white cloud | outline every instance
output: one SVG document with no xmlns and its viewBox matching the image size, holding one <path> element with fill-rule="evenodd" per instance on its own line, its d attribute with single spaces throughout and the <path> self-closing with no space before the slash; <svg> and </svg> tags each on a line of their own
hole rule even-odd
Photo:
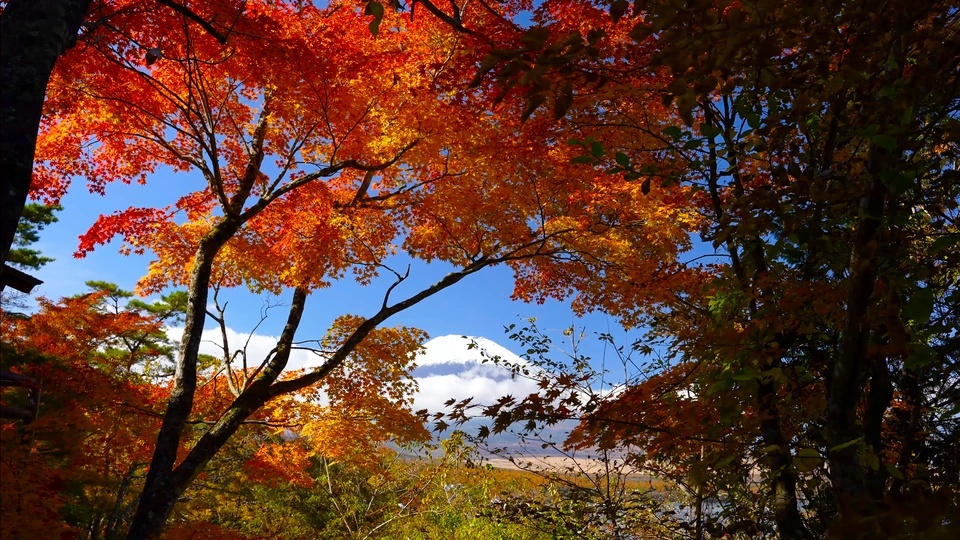
<svg viewBox="0 0 960 540">
<path fill-rule="evenodd" d="M 527 365 L 520 357 L 494 341 L 481 337 L 464 337 L 457 335 L 446 335 L 428 341 L 416 359 L 417 367 L 413 374 L 419 385 L 419 390 L 414 399 L 414 410 L 427 409 L 432 412 L 444 411 L 444 403 L 452 398 L 458 401 L 472 396 L 475 403 L 490 404 L 506 394 L 521 398 L 537 390 L 536 383 L 519 376 L 515 376 L 507 369 L 489 362 L 484 363 L 484 350 L 487 358 L 496 356 L 512 364 Z M 278 337 L 240 333 L 228 328 L 226 333 L 230 348 L 234 350 L 245 348 L 249 367 L 256 367 L 275 346 Z M 307 369 L 320 366 L 322 358 L 312 352 L 304 350 L 294 350 L 286 370 Z M 223 355 L 220 329 L 208 329 L 203 332 L 200 352 L 219 357 Z M 167 328 L 167 334 L 171 339 L 178 340 L 182 338 L 183 328 Z M 477 346 L 470 348 L 471 341 Z"/>
<path fill-rule="evenodd" d="M 258 367 L 276 345 L 278 337 L 253 334 L 240 333 L 228 328 L 226 332 L 228 345 L 231 351 L 245 350 L 249 369 Z M 206 329 L 202 334 L 200 353 L 219 357 L 223 357 L 223 339 L 220 329 Z M 308 369 L 319 366 L 322 360 L 319 356 L 307 350 L 295 349 L 292 354 L 286 370 Z M 179 341 L 182 337 L 184 328 L 166 328 L 167 336 L 171 339 Z M 235 362 L 234 367 L 238 368 L 243 365 Z"/>
</svg>

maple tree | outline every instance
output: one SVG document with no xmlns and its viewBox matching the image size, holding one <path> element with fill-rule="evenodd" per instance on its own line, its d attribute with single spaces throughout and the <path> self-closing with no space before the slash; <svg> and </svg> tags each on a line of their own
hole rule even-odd
<svg viewBox="0 0 960 540">
<path fill-rule="evenodd" d="M 91 283 L 92 292 L 55 302 L 40 298 L 38 312 L 30 316 L 3 317 L 3 368 L 25 373 L 42 382 L 42 403 L 36 419 L 27 426 L 5 421 L 2 427 L 3 463 L 3 536 L 13 538 L 37 537 L 42 534 L 58 538 L 67 531 L 89 530 L 94 537 L 101 532 L 108 538 L 116 538 L 132 500 L 130 490 L 150 456 L 150 438 L 158 424 L 149 417 L 130 422 L 129 417 L 147 409 L 166 392 L 148 382 L 151 366 L 171 362 L 172 347 L 163 330 L 163 324 L 174 322 L 181 309 L 176 293 L 151 304 L 136 300 L 120 304 L 131 295 L 109 284 Z M 4 402 L 17 399 L 17 395 L 4 393 Z"/>
<path fill-rule="evenodd" d="M 89 537 L 119 538 L 130 522 L 160 421 L 163 401 L 169 396 L 175 346 L 164 329 L 177 322 L 187 304 L 185 292 L 175 292 L 149 304 L 110 283 L 90 282 L 93 292 L 55 302 L 40 298 L 40 311 L 30 316 L 4 318 L 3 368 L 28 373 L 44 383 L 41 413 L 29 426 L 3 422 L 3 537 L 36 537 L 37 523 L 63 523 L 63 527 L 43 529 L 52 537 L 84 530 Z M 261 410 L 201 476 L 200 486 L 191 493 L 192 502 L 178 511 L 172 537 L 190 530 L 191 524 L 211 522 L 203 501 L 222 507 L 221 495 L 245 484 L 253 491 L 314 486 L 315 461 L 345 462 L 354 470 L 375 471 L 384 441 L 408 445 L 429 438 L 422 422 L 409 408 L 411 356 L 404 362 L 384 362 L 382 356 L 396 353 L 392 339 L 422 339 L 422 333 L 386 328 L 374 330 L 344 369 L 308 392 L 284 397 Z M 182 455 L 203 432 L 208 418 L 213 417 L 236 395 L 217 361 L 203 357 L 193 419 L 177 452 Z M 16 403 L 18 396 L 4 392 L 3 404 Z M 328 404 L 321 406 L 320 393 Z M 230 534 L 225 527 L 219 537 Z"/>
<path fill-rule="evenodd" d="M 186 325 L 164 418 L 130 537 L 156 537 L 178 498 L 250 419 L 266 422 L 293 395 L 328 380 L 346 388 L 355 381 L 337 374 L 381 366 L 367 382 L 403 381 L 404 362 L 423 338 L 413 329 L 377 330 L 390 317 L 489 265 L 510 264 L 517 274 L 515 297 L 527 300 L 572 297 L 576 310 L 608 310 L 628 325 L 645 326 L 672 363 L 601 405 L 565 411 L 585 418 L 570 445 L 645 448 L 660 473 L 703 490 L 743 495 L 743 471 L 762 473 L 764 497 L 743 516 L 757 530 L 772 525 L 783 539 L 858 534 L 927 534 L 957 508 L 951 448 L 957 441 L 957 178 L 957 11 L 947 2 L 818 2 L 784 5 L 726 0 L 581 2 L 566 0 L 538 3 L 527 30 L 511 21 L 534 6 L 524 2 L 443 7 L 419 1 L 432 17 L 393 12 L 377 2 L 212 4 L 197 7 L 198 18 L 163 6 L 96 4 L 100 20 L 58 64 L 37 149 L 34 194 L 56 203 L 76 175 L 100 193 L 113 181 L 146 181 L 159 166 L 204 178 L 169 208 L 134 208 L 101 218 L 81 240 L 81 254 L 119 234 L 126 250 L 157 256 L 138 291 L 151 294 L 171 285 L 188 287 Z M 293 290 L 286 327 L 270 356 L 251 360 L 223 345 L 223 358 L 202 358 L 198 350 L 211 288 L 236 286 L 271 292 Z M 376 314 L 340 318 L 328 334 L 321 368 L 283 377 L 307 297 L 351 273 L 366 286 L 395 275 Z M 456 269 L 433 286 L 395 301 L 406 275 L 387 266 L 398 248 L 418 259 L 445 261 Z M 222 11 L 231 13 L 228 46 L 200 23 Z M 319 440 L 337 441 L 355 428 L 335 421 L 315 424 Z M 552 404 L 541 395 L 509 414 L 501 427 Z M 411 438 L 420 436 L 401 405 L 397 411 Z M 374 444 L 380 440 L 374 429 L 360 438 Z M 363 349 L 380 337 L 383 351 Z"/>
<path fill-rule="evenodd" d="M 7 0 L 0 7 L 0 76 L 5 82 L 0 93 L 0 124 L 3 128 L 0 137 L 0 163 L 5 174 L 0 182 L 0 190 L 4 194 L 3 209 L 0 219 L 0 275 L 17 231 L 19 220 L 24 211 L 30 189 L 37 137 L 47 85 L 57 59 L 82 39 L 81 30 L 90 30 L 109 22 L 104 18 L 86 19 L 91 15 L 97 16 L 102 3 L 95 0 L 49 0 L 41 2 L 18 0 Z M 222 43 L 226 41 L 224 30 L 207 21 L 186 6 L 173 0 L 155 0 L 160 4 L 194 21 Z M 121 1 L 119 8 L 124 9 Z"/>
<path fill-rule="evenodd" d="M 299 397 L 289 396 L 259 412 L 257 422 L 244 425 L 203 472 L 173 516 L 165 538 L 260 538 L 281 533 L 285 538 L 313 538 L 320 534 L 361 537 L 388 537 L 406 530 L 415 537 L 432 537 L 460 529 L 487 536 L 483 531 L 509 538 L 530 538 L 524 529 L 494 523 L 482 513 L 491 494 L 515 485 L 514 480 L 496 482 L 470 462 L 469 449 L 456 436 L 443 443 L 444 456 L 438 460 L 414 449 L 428 438 L 421 421 L 409 409 L 409 369 L 380 361 L 365 363 L 354 360 L 348 384 L 341 384 L 333 377 Z M 5 421 L 0 432 L 0 472 L 3 476 L 1 532 L 5 538 L 120 538 L 133 513 L 165 397 L 170 394 L 169 377 L 151 366 L 173 364 L 173 348 L 163 329 L 182 313 L 182 292 L 148 304 L 111 284 L 93 282 L 89 293 L 52 302 L 41 297 L 39 311 L 28 317 L 4 318 L 3 368 L 33 373 L 45 383 L 41 415 L 28 427 Z M 180 454 L 204 431 L 204 416 L 217 413 L 234 393 L 217 364 L 207 359 L 197 397 L 196 419 Z M 405 332 L 378 328 L 382 335 L 364 342 L 368 350 L 389 351 L 384 342 Z M 378 443 L 388 438 L 414 453 L 403 455 Z M 365 368 L 395 372 L 400 379 L 381 373 L 364 374 Z M 349 420 L 349 433 L 331 434 L 324 429 L 339 429 Z M 329 395 L 326 406 L 316 399 L 318 391 Z M 357 392 L 357 384 L 368 387 L 368 392 Z"/>
<path fill-rule="evenodd" d="M 391 337 L 376 328 L 388 318 L 488 266 L 510 262 L 518 273 L 518 295 L 549 278 L 526 263 L 542 257 L 577 258 L 610 242 L 649 243 L 673 254 L 692 223 L 683 213 L 658 211 L 659 198 L 642 196 L 645 189 L 601 173 L 583 174 L 549 116 L 521 122 L 522 102 L 499 99 L 499 112 L 489 113 L 496 87 L 467 88 L 478 62 L 490 45 L 485 40 L 471 41 L 436 18 L 409 18 L 394 13 L 374 14 L 379 37 L 371 35 L 368 15 L 349 2 L 320 8 L 309 4 L 247 2 L 233 23 L 229 48 L 176 12 L 160 9 L 127 10 L 118 5 L 102 5 L 99 14 L 111 24 L 95 29 L 60 61 L 49 89 L 34 175 L 34 193 L 54 203 L 63 194 L 73 176 L 85 178 L 95 192 L 115 181 L 144 181 L 160 165 L 201 176 L 203 185 L 168 208 L 134 208 L 101 218 L 81 239 L 80 255 L 120 234 L 125 252 L 152 252 L 156 258 L 137 290 L 148 294 L 176 284 L 188 288 L 184 336 L 177 356 L 172 388 L 129 538 L 158 536 L 177 499 L 247 420 L 288 395 L 330 379 L 346 389 L 357 380 L 336 377 L 355 361 L 396 370 L 420 346 L 415 332 L 406 329 Z M 198 351 L 211 287 L 243 286 L 259 291 L 293 290 L 287 321 L 274 352 L 239 369 L 227 349 L 219 365 L 232 392 L 218 397 L 210 409 L 200 409 L 202 359 Z M 298 376 L 283 378 L 308 295 L 350 272 L 367 285 L 385 270 L 396 277 L 376 314 L 339 318 L 324 345 L 323 365 Z M 395 302 L 390 293 L 406 276 L 385 266 L 397 243 L 413 258 L 446 261 L 455 269 L 437 283 Z M 487 40 L 500 30 L 513 37 L 516 29 L 505 18 L 525 6 L 505 3 L 494 14 L 477 6 L 457 17 L 484 25 Z M 198 438 L 189 437 L 191 417 L 201 411 L 209 419 Z M 335 442 L 346 434 L 336 423 L 316 428 Z M 143 49 L 150 43 L 160 51 L 144 62 Z M 591 205 L 582 202 L 588 192 L 597 197 Z M 367 396 L 377 395 L 369 387 L 358 387 Z"/>
</svg>

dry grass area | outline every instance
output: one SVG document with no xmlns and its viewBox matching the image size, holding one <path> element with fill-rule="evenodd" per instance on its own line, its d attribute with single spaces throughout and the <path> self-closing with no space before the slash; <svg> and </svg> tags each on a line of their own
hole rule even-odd
<svg viewBox="0 0 960 540">
<path fill-rule="evenodd" d="M 604 473 L 605 464 L 602 460 L 581 458 L 575 460 L 562 456 L 529 456 L 515 463 L 503 457 L 492 456 L 484 459 L 484 463 L 498 469 L 508 470 L 525 471 L 531 474 L 537 473 L 546 474 L 554 473 L 566 476 L 586 476 L 595 477 Z M 629 485 L 634 483 L 634 487 L 648 487 L 659 490 L 664 487 L 664 482 L 640 470 L 625 468 L 618 474 L 624 474 Z M 614 476 L 619 473 L 611 472 Z"/>
</svg>

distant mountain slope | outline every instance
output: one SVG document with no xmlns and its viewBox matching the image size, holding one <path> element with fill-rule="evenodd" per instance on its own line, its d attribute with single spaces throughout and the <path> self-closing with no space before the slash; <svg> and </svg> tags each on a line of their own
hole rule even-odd
<svg viewBox="0 0 960 540">
<path fill-rule="evenodd" d="M 452 398 L 458 400 L 473 397 L 477 403 L 490 403 L 504 395 L 526 395 L 536 390 L 536 385 L 531 381 L 517 377 L 504 368 L 489 362 L 483 363 L 484 355 L 481 351 L 486 351 L 486 358 L 497 356 L 511 362 L 524 363 L 520 357 L 498 343 L 483 337 L 465 337 L 457 335 L 446 335 L 432 339 L 425 344 L 425 349 L 417 358 L 418 366 L 413 373 L 420 386 L 415 402 L 415 409 L 425 408 L 433 412 L 443 410 L 443 403 Z M 471 348 L 471 342 L 476 343 L 476 347 Z"/>
</svg>

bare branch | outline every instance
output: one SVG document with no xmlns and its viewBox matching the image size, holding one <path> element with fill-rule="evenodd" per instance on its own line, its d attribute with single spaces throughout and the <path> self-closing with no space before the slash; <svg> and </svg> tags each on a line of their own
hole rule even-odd
<svg viewBox="0 0 960 540">
<path fill-rule="evenodd" d="M 418 3 L 422 5 L 435 16 L 443 22 L 447 24 L 456 31 L 471 35 L 474 35 L 476 32 L 463 26 L 460 15 L 460 11 L 457 5 L 451 1 L 454 11 L 453 15 L 449 15 L 445 13 L 437 7 L 429 0 L 413 0 L 411 8 L 413 12 L 414 6 Z"/>
<path fill-rule="evenodd" d="M 210 23 L 188 8 L 178 3 L 171 0 L 157 0 L 158 3 L 169 7 L 178 13 L 183 15 L 197 24 L 224 46 L 227 43 L 228 35 L 223 33 L 218 30 Z"/>
</svg>

